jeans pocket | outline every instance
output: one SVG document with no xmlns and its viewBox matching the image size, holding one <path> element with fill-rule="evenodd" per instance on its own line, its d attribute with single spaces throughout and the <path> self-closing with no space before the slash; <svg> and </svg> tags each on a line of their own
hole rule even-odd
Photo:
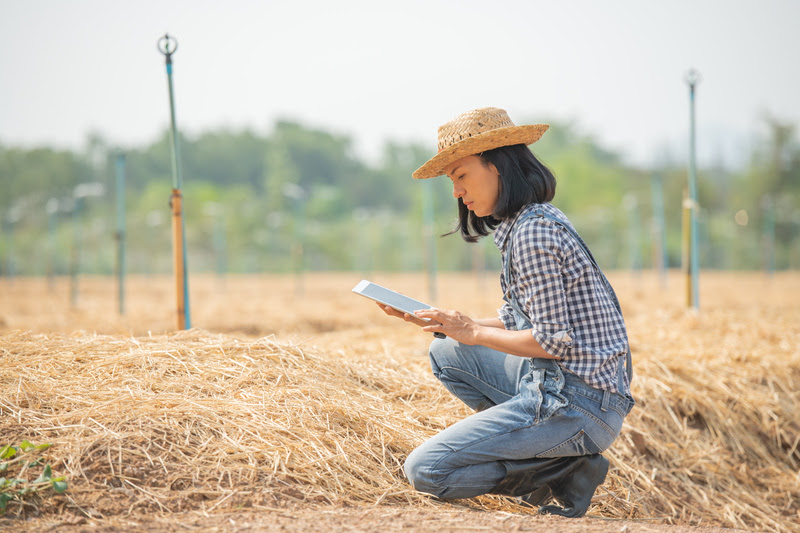
<svg viewBox="0 0 800 533">
<path fill-rule="evenodd" d="M 538 424 L 542 415 L 542 406 L 544 399 L 544 389 L 543 385 L 544 377 L 544 371 L 540 369 L 532 369 L 529 373 L 524 376 L 521 381 L 519 387 L 519 397 L 524 400 L 523 405 L 530 416 L 533 424 Z"/>
<path fill-rule="evenodd" d="M 536 456 L 538 458 L 566 457 L 589 455 L 600 453 L 602 450 L 583 429 L 560 444 L 541 453 Z"/>
</svg>

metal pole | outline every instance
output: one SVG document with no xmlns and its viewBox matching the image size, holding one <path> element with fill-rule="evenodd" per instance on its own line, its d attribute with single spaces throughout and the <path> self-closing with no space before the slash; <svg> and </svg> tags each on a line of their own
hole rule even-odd
<svg viewBox="0 0 800 533">
<path fill-rule="evenodd" d="M 302 187 L 295 183 L 287 183 L 284 187 L 283 192 L 286 197 L 290 199 L 293 205 L 293 223 L 294 237 L 291 249 L 292 263 L 292 269 L 294 276 L 295 292 L 296 296 L 302 296 L 304 293 L 304 266 L 305 262 L 304 257 L 305 231 L 305 200 L 306 194 Z"/>
<path fill-rule="evenodd" d="M 686 303 L 687 307 L 692 307 L 692 291 L 690 249 L 690 212 L 691 210 L 688 192 L 684 187 L 682 197 L 682 232 L 681 237 L 682 249 L 682 269 L 685 275 Z"/>
<path fill-rule="evenodd" d="M 762 204 L 764 208 L 764 225 L 763 230 L 764 240 L 763 238 L 764 267 L 765 273 L 770 277 L 774 277 L 775 265 L 775 212 L 774 203 L 772 197 L 768 195 L 762 199 Z"/>
<path fill-rule="evenodd" d="M 13 280 L 15 272 L 15 260 L 14 256 L 15 252 L 14 248 L 15 246 L 15 241 L 14 228 L 15 222 L 10 215 L 7 218 L 7 224 L 2 227 L 7 228 L 7 232 L 6 269 L 5 268 L 6 275 L 9 280 Z"/>
<path fill-rule="evenodd" d="M 117 230 L 115 235 L 117 242 L 117 265 L 118 287 L 118 311 L 120 315 L 125 314 L 125 285 L 126 263 L 125 257 L 126 237 L 125 189 L 125 155 L 120 153 L 115 157 L 116 181 L 117 219 Z"/>
<path fill-rule="evenodd" d="M 16 260 L 15 243 L 16 245 L 16 236 L 15 232 L 18 222 L 22 220 L 24 212 L 27 208 L 26 203 L 24 199 L 14 204 L 8 212 L 6 216 L 6 220 L 8 224 L 7 243 L 8 247 L 7 252 L 7 269 L 6 273 L 9 280 L 13 279 L 14 275 L 18 273 L 17 270 L 18 266 Z M 0 225 L 3 225 L 3 221 L 0 220 Z"/>
<path fill-rule="evenodd" d="M 633 193 L 629 193 L 622 199 L 628 215 L 628 236 L 629 262 L 632 273 L 638 278 L 641 270 L 641 261 L 640 224 L 637 198 Z"/>
<path fill-rule="evenodd" d="M 423 180 L 422 187 L 422 201 L 424 225 L 424 238 L 427 251 L 426 256 L 426 260 L 428 283 L 428 296 L 430 304 L 434 305 L 437 301 L 437 254 L 436 243 L 434 235 L 434 204 L 433 199 L 434 191 L 433 187 L 434 185 L 433 180 Z"/>
<path fill-rule="evenodd" d="M 686 80 L 690 89 L 690 134 L 689 167 L 689 191 L 690 213 L 690 258 L 689 262 L 691 279 L 691 305 L 695 310 L 699 310 L 699 279 L 698 234 L 697 220 L 699 207 L 697 192 L 696 161 L 695 112 L 695 88 L 701 79 L 698 72 L 692 69 L 687 73 Z"/>
<path fill-rule="evenodd" d="M 72 210 L 73 240 L 70 262 L 70 304 L 72 308 L 77 307 L 78 295 L 78 272 L 80 268 L 81 245 L 80 210 L 83 201 L 81 197 L 74 196 Z"/>
<path fill-rule="evenodd" d="M 367 208 L 359 207 L 353 211 L 353 226 L 355 233 L 352 237 L 355 244 L 354 268 L 361 273 L 363 278 L 370 278 L 373 270 L 371 261 L 372 255 L 372 248 L 369 231 L 371 216 Z"/>
<path fill-rule="evenodd" d="M 176 282 L 177 320 L 178 329 L 191 329 L 188 283 L 186 260 L 185 224 L 182 207 L 182 179 L 180 161 L 180 151 L 176 124 L 172 75 L 172 54 L 176 52 L 178 44 L 174 38 L 166 34 L 158 41 L 158 48 L 165 56 L 169 96 L 170 113 L 173 186 L 170 204 L 172 211 L 173 237 L 173 259 Z"/>
<path fill-rule="evenodd" d="M 46 204 L 47 218 L 48 242 L 48 261 L 47 278 L 49 291 L 53 291 L 55 284 L 54 280 L 56 267 L 55 265 L 56 249 L 56 239 L 55 235 L 56 227 L 56 219 L 59 209 L 59 201 L 55 198 L 50 198 Z"/>
<path fill-rule="evenodd" d="M 78 278 L 81 266 L 82 247 L 83 243 L 81 214 L 84 204 L 86 198 L 99 197 L 103 195 L 105 190 L 101 183 L 94 182 L 80 183 L 73 189 L 72 202 L 73 242 L 72 254 L 70 264 L 70 298 L 72 308 L 77 307 L 78 295 Z"/>
<path fill-rule="evenodd" d="M 655 236 L 653 246 L 653 253 L 654 265 L 658 272 L 661 288 L 667 287 L 667 254 L 665 228 L 665 221 L 663 197 L 663 187 L 661 175 L 655 172 L 651 178 L 651 187 L 653 206 L 653 229 Z"/>
<path fill-rule="evenodd" d="M 227 250 L 224 219 L 223 221 L 224 213 L 221 209 L 214 218 L 213 240 L 214 244 L 216 259 L 216 272 L 218 277 L 221 278 L 227 273 Z"/>
</svg>

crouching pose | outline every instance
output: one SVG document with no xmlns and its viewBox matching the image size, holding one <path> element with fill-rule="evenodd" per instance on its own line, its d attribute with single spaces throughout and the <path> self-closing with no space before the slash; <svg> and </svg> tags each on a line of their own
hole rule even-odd
<svg viewBox="0 0 800 533">
<path fill-rule="evenodd" d="M 487 108 L 464 113 L 439 128 L 438 154 L 412 174 L 420 180 L 446 174 L 452 181 L 459 217 L 457 230 L 468 243 L 494 232 L 494 240 L 502 255 L 501 287 L 505 302 L 497 318 L 473 319 L 457 311 L 432 309 L 409 315 L 381 306 L 384 312 L 421 326 L 424 331 L 445 334 L 430 345 L 430 359 L 434 376 L 477 413 L 442 431 L 413 451 L 403 466 L 413 488 L 446 499 L 468 498 L 488 493 L 520 497 L 543 512 L 572 517 L 584 516 L 597 487 L 604 482 L 610 463 L 600 454 L 613 443 L 634 403 L 630 393 L 630 355 L 625 325 L 616 296 L 582 239 L 562 212 L 549 203 L 555 195 L 555 178 L 527 148 L 544 134 L 548 125 L 515 126 L 503 109 Z"/>
</svg>

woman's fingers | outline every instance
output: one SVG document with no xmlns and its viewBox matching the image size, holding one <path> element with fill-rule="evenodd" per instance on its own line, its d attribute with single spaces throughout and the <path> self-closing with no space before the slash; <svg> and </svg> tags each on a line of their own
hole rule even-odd
<svg viewBox="0 0 800 533">
<path fill-rule="evenodd" d="M 385 314 L 399 318 L 403 318 L 403 313 L 400 312 L 389 306 L 379 303 L 381 302 L 375 302 L 378 306 Z"/>
<path fill-rule="evenodd" d="M 404 313 L 384 304 L 378 303 L 378 305 L 387 315 L 402 319 L 408 322 L 421 326 L 427 325 L 430 323 L 407 313 Z"/>
<path fill-rule="evenodd" d="M 439 319 L 443 316 L 441 311 L 435 308 L 426 309 L 417 311 L 415 313 L 417 317 L 429 319 L 434 320 L 441 323 L 443 321 Z"/>
<path fill-rule="evenodd" d="M 423 318 L 428 318 L 446 326 L 456 326 L 470 320 L 469 318 L 457 311 L 451 310 L 441 310 L 434 308 L 417 311 L 416 315 Z"/>
</svg>

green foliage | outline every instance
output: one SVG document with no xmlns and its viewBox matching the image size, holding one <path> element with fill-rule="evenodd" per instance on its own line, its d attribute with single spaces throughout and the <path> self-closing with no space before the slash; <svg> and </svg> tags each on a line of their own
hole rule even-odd
<svg viewBox="0 0 800 533">
<path fill-rule="evenodd" d="M 188 262 L 189 271 L 245 272 L 286 271 L 299 267 L 290 254 L 302 244 L 302 268 L 313 270 L 417 270 L 423 268 L 422 183 L 411 179 L 411 173 L 434 153 L 431 147 L 387 141 L 380 161 L 369 165 L 354 155 L 349 137 L 283 120 L 267 136 L 250 131 L 213 131 L 194 137 L 180 136 Z M 66 274 L 74 252 L 82 272 L 109 274 L 113 271 L 116 228 L 114 158 L 120 150 L 93 133 L 84 152 L 57 151 L 49 148 L 24 149 L 0 146 L 0 230 L 0 271 L 6 274 Z M 657 171 L 662 180 L 669 266 L 681 264 L 681 207 L 687 180 L 685 162 L 654 169 L 633 169 L 573 124 L 550 121 L 551 128 L 532 150 L 555 173 L 558 183 L 555 204 L 569 216 L 605 269 L 649 265 L 653 256 L 653 214 L 652 177 Z M 791 126 L 770 119 L 767 133 L 752 153 L 750 167 L 733 172 L 722 168 L 701 169 L 698 177 L 703 268 L 760 268 L 764 237 L 773 234 L 776 267 L 800 267 L 800 149 Z M 166 131 L 150 145 L 126 149 L 126 218 L 127 270 L 133 273 L 171 273 L 171 214 L 169 204 L 172 186 L 170 138 Z M 442 235 L 453 227 L 457 213 L 449 179 L 432 179 L 435 234 Z M 456 234 L 438 241 L 439 269 L 471 269 L 476 258 Z M 99 198 L 84 198 L 80 212 L 73 211 L 72 193 L 79 183 L 103 183 L 106 192 Z M 747 226 L 734 223 L 734 214 L 743 209 L 750 216 Z M 482 246 L 480 250 L 489 254 L 496 265 L 496 251 Z"/>
<path fill-rule="evenodd" d="M 8 502 L 24 500 L 47 489 L 51 489 L 57 493 L 63 493 L 67 490 L 68 486 L 64 476 L 54 477 L 50 464 L 45 463 L 41 452 L 48 449 L 51 445 L 47 444 L 35 445 L 25 439 L 20 445 L 5 445 L 0 448 L 0 478 L 0 515 L 6 512 Z M 32 481 L 28 480 L 38 472 L 39 474 Z"/>
</svg>

